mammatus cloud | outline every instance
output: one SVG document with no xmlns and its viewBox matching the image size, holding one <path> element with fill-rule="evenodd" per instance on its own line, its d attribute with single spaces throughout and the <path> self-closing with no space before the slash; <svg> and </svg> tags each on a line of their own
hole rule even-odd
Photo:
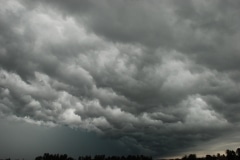
<svg viewBox="0 0 240 160">
<path fill-rule="evenodd" d="M 0 12 L 0 115 L 38 125 L 54 126 L 59 125 L 66 125 L 72 128 L 79 128 L 96 132 L 106 137 L 118 140 L 141 153 L 156 155 L 169 155 L 173 151 L 177 154 L 185 151 L 189 148 L 237 130 L 240 120 L 238 115 L 240 90 L 239 75 L 239 25 L 239 3 L 232 1 L 188 1 L 181 3 L 174 1 L 128 1 L 78 1 L 72 0 L 66 1 L 56 0 L 44 1 L 13 0 L 5 1 L 1 0 Z"/>
</svg>

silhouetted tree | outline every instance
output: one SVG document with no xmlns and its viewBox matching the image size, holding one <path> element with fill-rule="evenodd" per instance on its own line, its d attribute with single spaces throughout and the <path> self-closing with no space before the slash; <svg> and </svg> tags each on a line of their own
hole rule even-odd
<svg viewBox="0 0 240 160">
<path fill-rule="evenodd" d="M 188 156 L 188 160 L 196 160 L 197 159 L 196 154 L 191 154 Z"/>
<path fill-rule="evenodd" d="M 236 153 L 237 159 L 240 160 L 240 148 L 237 148 Z"/>
<path fill-rule="evenodd" d="M 204 159 L 208 160 L 212 160 L 212 156 L 210 155 L 206 155 L 206 158 Z"/>
<path fill-rule="evenodd" d="M 236 160 L 237 156 L 236 158 L 236 153 L 232 150 L 226 150 L 227 158 L 229 160 Z"/>
<path fill-rule="evenodd" d="M 34 159 L 36 160 L 43 160 L 43 157 L 41 156 L 39 156 Z"/>
<path fill-rule="evenodd" d="M 188 160 L 187 155 L 186 155 L 182 157 L 182 160 L 187 160 L 187 158 Z"/>
</svg>

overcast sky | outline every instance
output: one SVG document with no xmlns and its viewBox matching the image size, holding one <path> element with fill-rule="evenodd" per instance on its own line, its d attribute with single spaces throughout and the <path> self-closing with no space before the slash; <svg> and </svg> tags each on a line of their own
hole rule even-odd
<svg viewBox="0 0 240 160">
<path fill-rule="evenodd" d="M 158 157 L 175 156 L 181 156 L 188 153 L 211 154 L 239 147 L 240 137 L 240 44 L 240 1 L 234 0 L 168 0 L 0 0 L 0 152 L 1 158 L 12 157 L 34 157 L 45 152 L 56 153 L 66 153 L 76 157 L 80 155 L 91 154 L 123 155 L 132 154 L 144 154 Z"/>
</svg>

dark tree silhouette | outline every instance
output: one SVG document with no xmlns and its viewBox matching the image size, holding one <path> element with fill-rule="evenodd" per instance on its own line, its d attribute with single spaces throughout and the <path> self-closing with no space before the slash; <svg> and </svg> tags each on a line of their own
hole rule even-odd
<svg viewBox="0 0 240 160">
<path fill-rule="evenodd" d="M 235 152 L 232 150 L 226 150 L 227 158 L 229 160 L 236 160 L 237 157 Z"/>
<path fill-rule="evenodd" d="M 178 158 L 174 160 L 240 160 L 240 148 L 237 148 L 236 152 L 232 150 L 227 149 L 226 152 L 226 157 L 224 154 L 222 155 L 218 153 L 216 157 L 216 155 L 207 155 L 204 157 L 200 157 L 202 158 L 197 157 L 196 154 L 191 154 L 183 156 L 181 159 Z M 137 155 L 119 156 L 110 156 L 100 155 L 96 155 L 92 157 L 90 156 L 79 156 L 77 160 L 152 160 L 152 157 L 141 155 Z M 54 154 L 44 153 L 43 156 L 38 156 L 34 159 L 37 160 L 75 160 L 71 157 L 70 157 L 66 154 L 61 154 L 63 155 L 58 154 Z M 11 160 L 10 158 L 8 159 L 0 159 L 1 160 Z"/>
<path fill-rule="evenodd" d="M 211 156 L 213 155 L 206 155 L 205 160 L 218 160 L 219 157 L 220 159 L 220 155 L 218 155 L 218 159 L 215 155 Z"/>
<path fill-rule="evenodd" d="M 240 148 L 237 148 L 236 152 L 237 160 L 240 160 Z"/>
<path fill-rule="evenodd" d="M 130 155 L 126 157 L 124 156 L 115 156 L 107 157 L 104 155 L 96 155 L 96 157 L 95 155 L 93 159 L 91 156 L 80 156 L 79 155 L 78 160 L 152 160 L 152 157 L 148 157 L 143 155 Z M 66 154 L 62 155 L 57 154 L 53 155 L 48 153 L 46 153 L 42 156 L 39 156 L 34 159 L 37 160 L 75 160 L 71 157 L 68 157 Z"/>
<path fill-rule="evenodd" d="M 191 154 L 188 156 L 188 160 L 196 160 L 197 159 L 196 154 Z"/>
</svg>

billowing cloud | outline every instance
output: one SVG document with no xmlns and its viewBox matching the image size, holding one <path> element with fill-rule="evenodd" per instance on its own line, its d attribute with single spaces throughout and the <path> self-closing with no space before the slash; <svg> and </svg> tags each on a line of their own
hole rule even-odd
<svg viewBox="0 0 240 160">
<path fill-rule="evenodd" d="M 232 1 L 191 1 L 179 2 L 171 0 L 165 1 L 112 1 L 104 0 L 98 1 L 52 0 L 46 1 L 12 0 L 2 1 L 0 12 L 0 116 L 37 125 L 43 125 L 51 127 L 65 125 L 71 128 L 82 129 L 97 133 L 106 138 L 117 140 L 129 148 L 132 152 L 163 156 L 185 152 L 191 147 L 219 138 L 224 135 L 238 130 L 240 118 L 237 114 L 239 110 L 240 81 L 239 76 L 239 29 L 239 3 Z"/>
</svg>

